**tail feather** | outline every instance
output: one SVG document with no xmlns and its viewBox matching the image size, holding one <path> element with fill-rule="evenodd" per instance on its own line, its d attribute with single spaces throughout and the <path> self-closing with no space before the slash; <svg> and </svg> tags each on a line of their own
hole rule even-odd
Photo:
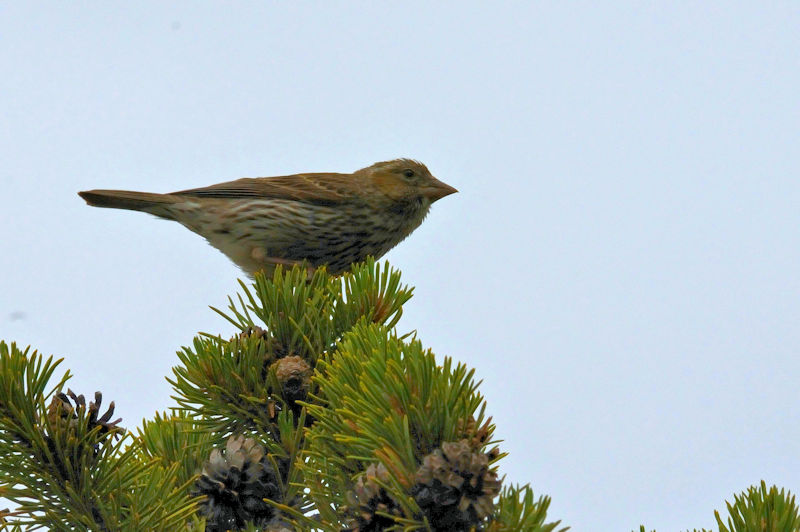
<svg viewBox="0 0 800 532">
<path fill-rule="evenodd" d="M 93 190 L 89 191 L 77 192 L 90 206 L 123 209 L 148 212 L 155 207 L 166 206 L 174 203 L 179 200 L 172 195 L 131 191 L 115 190 Z"/>
</svg>

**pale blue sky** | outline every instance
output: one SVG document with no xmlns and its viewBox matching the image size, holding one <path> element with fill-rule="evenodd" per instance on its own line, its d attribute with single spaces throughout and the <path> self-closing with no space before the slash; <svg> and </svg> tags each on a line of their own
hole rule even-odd
<svg viewBox="0 0 800 532">
<path fill-rule="evenodd" d="M 390 157 L 415 157 L 461 192 L 436 204 L 424 225 L 387 256 L 417 290 L 400 323 L 401 331 L 416 329 L 426 346 L 475 367 L 508 457 L 501 472 L 554 498 L 550 515 L 579 531 L 627 531 L 643 523 L 663 531 L 709 526 L 726 498 L 761 480 L 800 489 L 798 380 L 800 376 L 800 4 L 793 2 L 439 2 L 162 2 L 129 4 L 16 2 L 0 5 L 0 220 L 0 336 L 64 357 L 78 393 L 104 392 L 128 427 L 173 404 L 165 377 L 177 361 L 174 352 L 198 331 L 233 332 L 207 305 L 223 306 L 241 274 L 227 259 L 184 228 L 137 213 L 88 208 L 75 192 L 90 188 L 122 188 L 165 192 L 237 178 L 309 171 L 350 171 Z"/>
</svg>

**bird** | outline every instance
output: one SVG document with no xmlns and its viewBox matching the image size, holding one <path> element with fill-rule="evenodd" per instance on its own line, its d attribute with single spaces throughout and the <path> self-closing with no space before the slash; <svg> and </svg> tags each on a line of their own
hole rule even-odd
<svg viewBox="0 0 800 532">
<path fill-rule="evenodd" d="M 410 159 L 396 159 L 376 163 L 351 173 L 307 173 L 270 177 L 244 178 L 205 187 L 164 194 L 121 190 L 91 190 L 78 193 L 90 206 L 141 211 L 164 219 L 176 221 L 205 239 L 251 277 L 261 270 L 271 277 L 279 264 L 285 267 L 304 263 L 311 272 L 324 265 L 332 275 L 339 275 L 369 256 L 378 259 L 403 240 L 422 223 L 434 202 L 458 190 L 435 178 L 423 163 Z"/>
</svg>

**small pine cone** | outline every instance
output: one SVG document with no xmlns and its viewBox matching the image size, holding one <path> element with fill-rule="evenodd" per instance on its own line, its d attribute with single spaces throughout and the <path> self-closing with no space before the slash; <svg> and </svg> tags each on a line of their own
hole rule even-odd
<svg viewBox="0 0 800 532">
<path fill-rule="evenodd" d="M 65 425 L 72 427 L 76 427 L 78 416 L 68 396 L 62 392 L 58 392 L 52 399 L 47 410 L 47 418 L 51 426 L 58 427 Z"/>
<path fill-rule="evenodd" d="M 273 343 L 273 339 L 267 330 L 257 326 L 251 326 L 242 330 L 238 335 L 234 336 L 229 340 L 229 344 L 232 349 L 234 360 L 238 363 L 243 353 L 243 349 L 255 348 L 264 359 L 260 361 L 261 365 L 261 378 L 266 379 L 268 369 L 270 363 L 274 358 L 272 351 L 268 346 Z M 248 361 L 248 366 L 253 362 Z"/>
<path fill-rule="evenodd" d="M 273 359 L 283 357 L 289 354 L 288 348 L 272 335 L 269 331 L 257 326 L 250 326 L 243 330 L 238 336 L 239 340 L 255 339 L 263 341 L 267 347 L 267 351 Z"/>
<path fill-rule="evenodd" d="M 293 406 L 295 402 L 305 399 L 309 388 L 313 371 L 308 363 L 301 356 L 289 356 L 278 360 L 273 365 L 277 379 L 281 386 L 282 397 L 288 404 Z"/>
<path fill-rule="evenodd" d="M 351 528 L 347 529 L 352 532 L 378 532 L 397 524 L 395 519 L 376 513 L 380 512 L 400 517 L 402 513 L 400 507 L 377 481 L 387 484 L 390 480 L 390 475 L 384 464 L 371 464 L 363 475 L 359 477 L 351 491 L 346 494 L 348 503 L 345 509 L 352 517 Z"/>
<path fill-rule="evenodd" d="M 228 439 L 224 453 L 218 449 L 212 451 L 193 490 L 194 495 L 204 495 L 208 498 L 200 504 L 200 511 L 207 519 L 206 531 L 211 532 L 242 529 L 249 520 L 258 526 L 265 524 L 276 515 L 274 509 L 264 499 L 278 500 L 281 494 L 280 481 L 263 448 L 253 439 L 240 436 L 232 436 Z"/>
<path fill-rule="evenodd" d="M 459 423 L 459 427 L 462 434 L 469 439 L 471 446 L 475 449 L 479 449 L 489 441 L 493 428 L 491 423 L 492 419 L 491 417 L 487 418 L 483 425 L 479 427 L 474 417 L 470 416 L 470 418 Z"/>
<path fill-rule="evenodd" d="M 412 489 L 412 494 L 436 530 L 462 530 L 477 525 L 493 512 L 494 500 L 500 491 L 501 484 L 495 472 L 489 469 L 489 455 L 475 451 L 469 440 L 464 439 L 458 442 L 443 442 L 441 447 L 425 457 L 422 465 L 417 472 L 415 485 Z"/>
<path fill-rule="evenodd" d="M 494 447 L 486 452 L 487 457 L 490 462 L 498 458 L 501 454 L 499 446 L 494 446 Z"/>
<path fill-rule="evenodd" d="M 265 330 L 260 327 L 256 326 L 251 326 L 243 330 L 239 335 L 239 339 L 247 339 L 251 338 L 260 339 L 264 339 L 268 338 L 268 334 Z"/>
<path fill-rule="evenodd" d="M 238 335 L 231 338 L 230 343 L 238 342 L 238 345 L 252 345 L 246 342 L 254 341 L 260 344 L 258 348 L 264 357 L 261 375 L 263 379 L 267 379 L 267 373 L 272 362 L 290 354 L 286 346 L 273 336 L 269 331 L 257 326 L 251 326 L 241 331 Z M 238 352 L 234 356 L 239 357 Z"/>
<path fill-rule="evenodd" d="M 54 396 L 48 408 L 48 419 L 52 425 L 67 423 L 72 428 L 77 425 L 79 417 L 78 411 L 87 411 L 86 401 L 83 395 L 78 396 L 69 388 L 66 394 L 59 392 Z M 114 438 L 119 436 L 125 430 L 117 425 L 122 419 L 110 420 L 114 413 L 115 405 L 113 400 L 106 411 L 102 416 L 98 416 L 102 400 L 102 394 L 98 390 L 95 394 L 95 401 L 89 403 L 87 425 L 90 430 L 98 426 L 100 435 L 112 434 Z"/>
</svg>

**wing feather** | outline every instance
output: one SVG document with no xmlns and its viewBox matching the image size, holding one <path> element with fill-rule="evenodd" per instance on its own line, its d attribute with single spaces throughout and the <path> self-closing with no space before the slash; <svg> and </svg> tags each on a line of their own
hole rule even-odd
<svg viewBox="0 0 800 532">
<path fill-rule="evenodd" d="M 284 199 L 321 204 L 334 204 L 352 199 L 358 195 L 360 180 L 351 174 L 321 173 L 310 173 L 283 176 L 256 178 L 243 178 L 206 187 L 187 190 L 171 193 L 175 195 L 205 198 L 240 199 Z"/>
</svg>

